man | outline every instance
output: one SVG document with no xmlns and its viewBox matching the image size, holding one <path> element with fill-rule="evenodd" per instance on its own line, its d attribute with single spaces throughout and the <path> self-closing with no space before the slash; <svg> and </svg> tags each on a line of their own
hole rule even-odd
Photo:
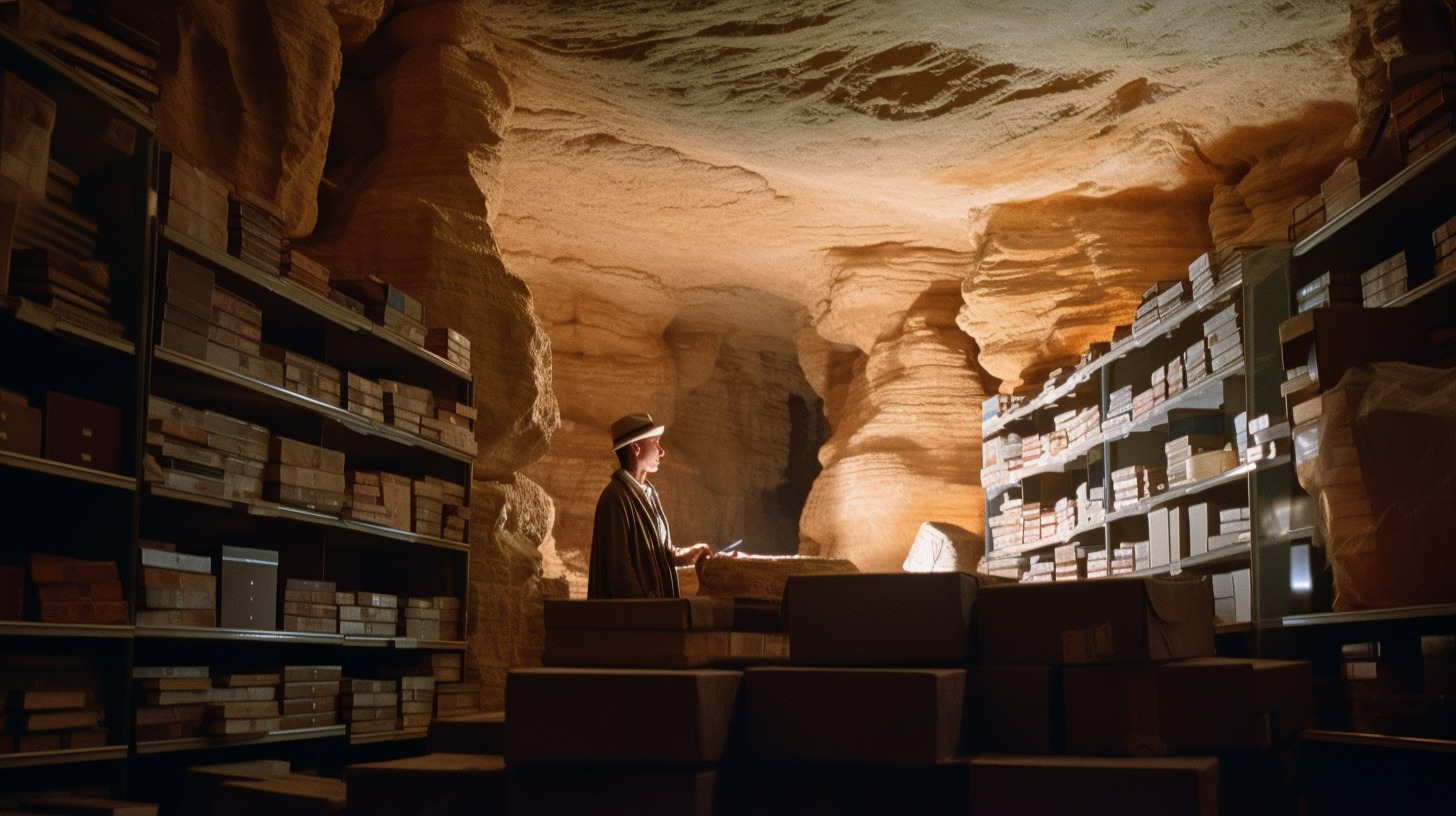
<svg viewBox="0 0 1456 816">
<path fill-rule="evenodd" d="M 665 453 L 659 441 L 666 428 L 644 413 L 624 417 L 611 425 L 613 448 L 621 464 L 600 496 L 596 509 L 589 571 L 588 598 L 671 598 L 679 595 L 675 565 L 692 565 L 712 552 L 704 542 L 682 549 L 673 547 L 669 527 L 656 489 L 647 481 L 647 475 L 656 472 Z"/>
</svg>

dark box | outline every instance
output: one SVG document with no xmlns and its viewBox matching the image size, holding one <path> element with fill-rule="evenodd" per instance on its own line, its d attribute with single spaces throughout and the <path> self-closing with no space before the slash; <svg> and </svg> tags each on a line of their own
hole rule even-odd
<svg viewBox="0 0 1456 816">
<path fill-rule="evenodd" d="M 790 661 L 805 666 L 940 665 L 963 665 L 974 656 L 971 621 L 978 585 L 975 576 L 958 572 L 933 573 L 827 574 L 789 576 L 783 596 L 783 614 L 790 636 Z"/>
<path fill-rule="evenodd" d="M 44 418 L 44 456 L 55 461 L 115 473 L 121 472 L 121 411 L 119 407 L 91 401 L 61 393 L 47 391 Z"/>
<path fill-rule="evenodd" d="M 42 449 L 42 413 L 40 409 L 32 407 L 25 403 L 0 399 L 0 450 L 31 456 L 40 457 Z"/>
<path fill-rule="evenodd" d="M 259 630 L 275 630 L 277 626 L 278 553 L 274 551 L 223 545 L 220 559 L 219 602 L 219 627 Z"/>
<path fill-rule="evenodd" d="M 1163 660 L 1214 655 L 1212 588 L 1205 579 L 1116 578 L 1083 582 L 983 586 L 977 599 L 981 658 L 986 664 L 1045 665 Z"/>
<path fill-rule="evenodd" d="M 1064 740 L 1062 667 L 1052 666 L 978 665 L 974 668 L 968 680 L 972 688 L 967 697 L 969 707 L 968 718 L 976 744 L 981 750 L 1025 754 L 1061 753 Z"/>
<path fill-rule="evenodd" d="M 983 753 L 970 761 L 970 786 L 976 793 L 976 812 L 1004 816 L 1055 814 L 1076 814 L 1080 816 L 1216 816 L 1218 812 L 1219 760 L 1210 757 L 1148 758 L 994 755 Z"/>
<path fill-rule="evenodd" d="M 739 780 L 731 767 L 701 770 L 648 768 L 597 769 L 536 767 L 522 768 L 512 766 L 510 770 L 510 812 L 535 816 L 580 816 L 584 814 L 631 814 L 635 816 L 736 816 L 741 813 Z M 476 809 L 470 813 L 494 813 L 499 811 Z"/>
</svg>

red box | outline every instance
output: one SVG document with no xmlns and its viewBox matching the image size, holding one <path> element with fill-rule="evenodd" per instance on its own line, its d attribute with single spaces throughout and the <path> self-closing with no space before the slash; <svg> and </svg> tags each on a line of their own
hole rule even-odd
<svg viewBox="0 0 1456 816">
<path fill-rule="evenodd" d="M 42 445 L 42 412 L 22 401 L 0 398 L 0 449 L 29 456 L 40 456 Z"/>
<path fill-rule="evenodd" d="M 121 451 L 121 410 L 115 406 L 95 402 L 56 392 L 46 392 L 44 456 L 55 461 L 115 473 L 120 473 Z"/>
</svg>

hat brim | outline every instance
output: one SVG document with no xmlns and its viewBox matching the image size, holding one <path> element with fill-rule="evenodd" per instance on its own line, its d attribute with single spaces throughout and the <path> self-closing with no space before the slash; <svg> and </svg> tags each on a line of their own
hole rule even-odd
<svg viewBox="0 0 1456 816">
<path fill-rule="evenodd" d="M 665 430 L 665 426 L 661 425 L 652 425 L 652 426 L 632 432 L 621 438 L 614 441 L 613 450 L 615 451 L 633 443 L 648 438 L 656 437 L 662 435 Z"/>
</svg>

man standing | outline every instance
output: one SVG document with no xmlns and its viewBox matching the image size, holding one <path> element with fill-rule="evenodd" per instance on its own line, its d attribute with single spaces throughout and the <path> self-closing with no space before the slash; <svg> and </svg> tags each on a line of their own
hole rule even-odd
<svg viewBox="0 0 1456 816">
<path fill-rule="evenodd" d="M 588 598 L 671 598 L 679 595 L 675 565 L 692 565 L 712 551 L 704 542 L 682 549 L 673 547 L 669 527 L 656 489 L 647 480 L 647 475 L 656 472 L 665 453 L 659 441 L 666 428 L 644 413 L 626 416 L 611 425 L 614 451 L 621 465 L 602 492 L 596 508 L 591 554 L 588 590 Z"/>
</svg>

